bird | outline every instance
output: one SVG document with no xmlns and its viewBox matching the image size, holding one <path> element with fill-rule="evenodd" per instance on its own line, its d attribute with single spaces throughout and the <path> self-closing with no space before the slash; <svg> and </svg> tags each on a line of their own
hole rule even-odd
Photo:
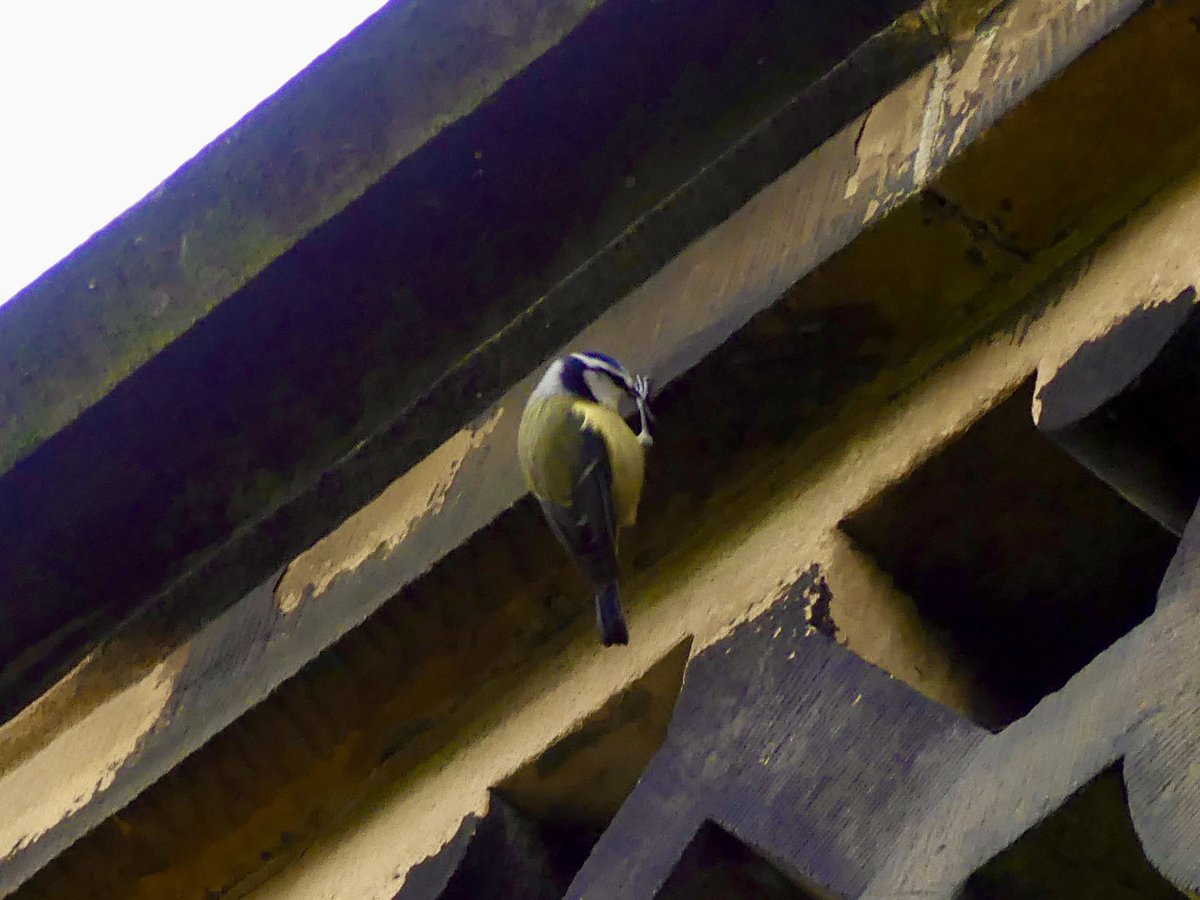
<svg viewBox="0 0 1200 900">
<path fill-rule="evenodd" d="M 595 351 L 569 353 L 552 361 L 528 398 L 518 429 L 518 457 L 527 487 L 537 500 L 552 532 L 572 557 L 594 591 L 596 621 L 603 646 L 626 645 L 629 639 L 619 595 L 617 551 L 617 529 L 634 524 L 643 484 L 646 448 L 652 444 L 648 403 L 650 387 L 647 378 L 633 375 L 611 355 Z M 629 398 L 635 403 L 640 419 L 640 431 L 636 436 L 621 414 L 620 407 Z"/>
</svg>

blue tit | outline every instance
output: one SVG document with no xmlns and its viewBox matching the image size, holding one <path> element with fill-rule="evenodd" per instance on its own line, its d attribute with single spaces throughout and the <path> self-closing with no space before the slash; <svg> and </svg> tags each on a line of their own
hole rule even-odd
<svg viewBox="0 0 1200 900">
<path fill-rule="evenodd" d="M 597 624 L 604 645 L 628 644 L 628 633 L 618 595 L 617 528 L 634 524 L 643 483 L 645 449 L 650 442 L 647 380 L 633 376 L 614 358 L 598 352 L 571 353 L 553 361 L 528 399 L 519 427 L 518 454 L 527 486 L 539 502 L 552 531 L 573 558 L 594 589 Z M 628 397 L 635 402 L 640 418 L 640 431 L 636 436 L 621 415 L 620 404 Z"/>
</svg>

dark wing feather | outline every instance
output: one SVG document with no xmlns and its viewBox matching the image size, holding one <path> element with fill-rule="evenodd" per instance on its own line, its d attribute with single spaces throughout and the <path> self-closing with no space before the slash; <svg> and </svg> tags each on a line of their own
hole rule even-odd
<svg viewBox="0 0 1200 900">
<path fill-rule="evenodd" d="M 576 559 L 587 578 L 598 588 L 603 587 L 618 576 L 616 553 L 616 519 L 612 493 L 612 473 L 605 442 L 599 433 L 586 429 L 581 432 L 582 445 L 571 494 L 571 507 L 565 507 L 549 501 L 540 500 L 547 519 L 559 539 Z"/>
</svg>

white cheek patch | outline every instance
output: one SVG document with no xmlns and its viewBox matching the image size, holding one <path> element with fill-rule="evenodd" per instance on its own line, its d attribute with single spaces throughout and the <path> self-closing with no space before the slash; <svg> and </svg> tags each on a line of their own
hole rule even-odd
<svg viewBox="0 0 1200 900">
<path fill-rule="evenodd" d="M 618 409 L 621 399 L 625 396 L 625 392 L 618 388 L 608 376 L 602 373 L 586 369 L 583 374 L 584 379 L 595 398 L 601 404 L 614 410 Z"/>
</svg>

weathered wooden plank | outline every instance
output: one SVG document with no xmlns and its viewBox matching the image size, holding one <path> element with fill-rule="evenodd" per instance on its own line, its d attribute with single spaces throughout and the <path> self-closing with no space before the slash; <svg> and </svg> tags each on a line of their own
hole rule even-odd
<svg viewBox="0 0 1200 900">
<path fill-rule="evenodd" d="M 1200 773 L 1196 765 L 1196 749 L 1200 744 L 1200 667 L 1196 662 L 1200 648 L 1200 523 L 1200 516 L 1193 514 L 1160 592 L 1160 626 L 1143 648 L 1133 691 L 1128 696 L 1137 703 L 1138 721 L 1124 743 L 1124 774 L 1131 816 L 1148 857 L 1176 886 L 1200 895 Z"/>
<path fill-rule="evenodd" d="M 483 417 L 398 481 L 374 504 L 295 563 L 276 591 L 278 573 L 168 656 L 170 702 L 136 749 L 120 759 L 113 775 L 96 772 L 97 789 L 64 811 L 56 826 L 15 822 L 21 838 L 4 862 L 2 884 L 8 889 L 159 776 L 246 709 L 266 697 L 274 687 L 520 496 L 521 487 L 512 462 L 512 432 L 529 380 L 519 384 Z M 968 103 L 938 131 L 884 129 L 873 141 L 869 158 L 858 155 L 858 124 L 842 131 L 680 255 L 625 299 L 581 338 L 589 343 L 623 345 L 630 363 L 665 382 L 688 368 L 805 273 L 922 184 L 934 171 L 935 147 L 951 144 L 984 113 Z M 1048 55 L 1025 20 L 1007 23 L 981 53 L 997 53 L 1006 63 L 994 80 L 981 83 L 979 70 L 964 70 L 964 97 L 977 88 L 981 105 L 993 87 L 1013 101 L 1126 18 L 1132 7 L 1114 2 L 1095 15 L 1076 20 L 1073 3 L 1036 8 L 1050 22 L 1062 23 L 1061 40 Z M 892 109 L 922 119 L 931 71 L 890 98 Z M 78 681 L 86 684 L 95 672 L 122 671 L 128 649 L 118 645 L 81 671 Z M 101 721 L 84 710 L 77 726 L 88 741 L 101 738 Z M 1032 56 L 1028 69 L 1009 58 L 1024 51 Z M 47 710 L 34 709 L 33 722 Z"/>
<path fill-rule="evenodd" d="M 861 0 L 804 4 L 607 0 L 476 109 L 405 156 L 341 212 L 303 238 L 57 436 L 0 482 L 0 553 L 10 614 L 0 641 L 0 719 L 16 712 L 129 612 L 151 606 L 156 623 L 176 641 L 211 618 L 370 499 L 492 403 L 545 356 L 936 53 L 930 31 L 890 22 L 914 0 Z M 320 69 L 304 82 L 315 95 L 331 89 Z M 849 65 L 837 67 L 844 49 L 867 39 Z M 708 166 L 733 143 L 738 150 Z"/>
<path fill-rule="evenodd" d="M 811 609 L 823 588 L 814 569 L 805 588 L 703 652 L 692 662 L 666 743 L 572 884 L 569 897 L 650 896 L 663 884 L 701 822 L 712 821 L 820 888 L 853 897 L 956 897 L 973 874 L 1122 757 L 1132 819 L 1150 861 L 1179 888 L 1195 891 L 1200 885 L 1200 818 L 1192 760 L 1200 719 L 1200 672 L 1193 663 L 1200 639 L 1199 522 L 1198 518 L 1190 527 L 1164 584 L 1162 602 L 1154 616 L 1099 656 L 1058 692 L 999 734 L 988 735 L 842 650 L 810 628 Z"/>
</svg>

